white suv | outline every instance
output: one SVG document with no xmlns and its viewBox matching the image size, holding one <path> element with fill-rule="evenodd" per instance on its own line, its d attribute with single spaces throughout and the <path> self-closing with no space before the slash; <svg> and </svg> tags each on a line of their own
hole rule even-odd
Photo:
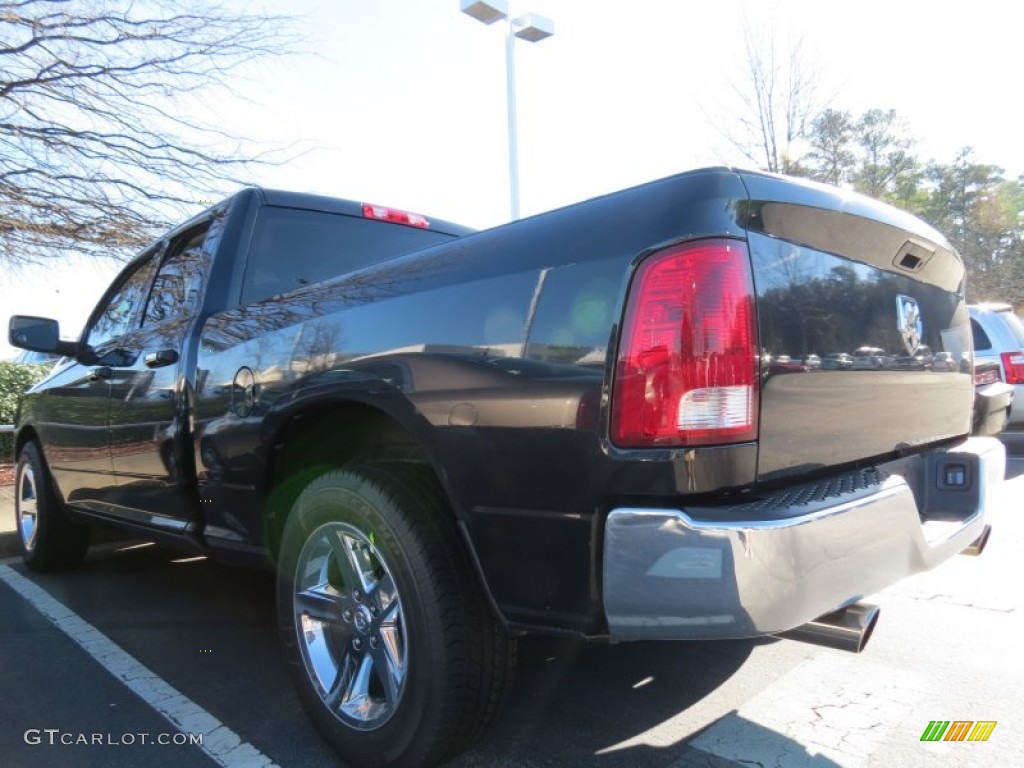
<svg viewBox="0 0 1024 768">
<path fill-rule="evenodd" d="M 1013 430 L 1024 429 L 1024 322 L 1015 314 L 1011 305 L 1004 303 L 983 303 L 969 306 L 974 347 L 976 360 L 992 360 L 1000 365 L 1003 381 L 1015 387 L 1014 401 L 1007 428 Z"/>
<path fill-rule="evenodd" d="M 854 370 L 881 370 L 885 365 L 887 354 L 883 349 L 875 347 L 864 346 L 857 349 L 853 352 L 853 364 L 852 366 Z"/>
</svg>

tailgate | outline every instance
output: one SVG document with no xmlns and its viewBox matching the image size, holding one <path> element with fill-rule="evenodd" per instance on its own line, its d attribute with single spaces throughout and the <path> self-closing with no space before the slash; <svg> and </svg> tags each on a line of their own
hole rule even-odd
<svg viewBox="0 0 1024 768">
<path fill-rule="evenodd" d="M 939 233 L 912 216 L 872 200 L 821 185 L 796 183 L 757 174 L 745 174 L 744 179 L 751 196 L 747 224 L 758 306 L 762 363 L 758 477 L 764 479 L 904 452 L 970 432 L 974 391 L 968 313 L 963 299 L 963 262 Z M 784 355 L 796 364 L 772 364 Z"/>
</svg>

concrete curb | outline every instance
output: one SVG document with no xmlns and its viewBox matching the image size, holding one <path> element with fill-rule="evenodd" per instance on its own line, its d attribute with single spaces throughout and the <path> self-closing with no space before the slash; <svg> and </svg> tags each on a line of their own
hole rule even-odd
<svg viewBox="0 0 1024 768">
<path fill-rule="evenodd" d="M 0 558 L 7 557 L 20 554 L 20 543 L 17 531 L 14 508 L 15 491 L 13 486 L 2 486 L 0 490 Z"/>
</svg>

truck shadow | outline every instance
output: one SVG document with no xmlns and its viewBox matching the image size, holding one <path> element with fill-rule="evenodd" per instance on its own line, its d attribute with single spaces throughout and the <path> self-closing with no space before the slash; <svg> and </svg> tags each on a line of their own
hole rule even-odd
<svg viewBox="0 0 1024 768">
<path fill-rule="evenodd" d="M 232 568 L 151 545 L 125 542 L 97 548 L 72 581 L 55 576 L 34 577 L 56 596 L 168 681 L 226 718 L 229 726 L 282 765 L 332 764 L 335 758 L 299 707 L 277 649 L 272 574 Z M 473 750 L 447 764 L 452 768 L 568 766 L 706 768 L 734 768 L 738 763 L 688 745 L 701 732 L 679 717 L 720 688 L 747 662 L 756 646 L 777 642 L 774 638 L 756 640 L 590 644 L 572 638 L 528 636 L 521 640 L 518 676 L 507 706 L 494 727 Z M 747 754 L 785 755 L 783 764 L 828 768 L 836 763 L 807 753 L 799 743 L 733 714 L 726 714 L 702 740 L 724 755 L 737 743 Z M 260 702 L 275 701 L 272 724 Z"/>
<path fill-rule="evenodd" d="M 481 768 L 485 766 L 587 766 L 616 767 L 655 766 L 725 768 L 737 763 L 685 745 L 698 733 L 668 722 L 718 689 L 746 662 L 756 645 L 777 642 L 773 639 L 718 642 L 643 642 L 614 645 L 593 645 L 566 638 L 528 637 L 520 642 L 519 676 L 507 707 L 493 731 L 474 750 L 451 763 L 452 768 Z M 784 736 L 738 717 L 734 712 L 722 719 L 729 720 L 727 734 L 741 735 L 745 746 L 756 744 L 757 754 L 791 755 L 799 765 L 826 768 L 836 764 L 826 758 L 808 755 L 802 746 Z M 645 733 L 657 727 L 660 732 L 653 737 Z"/>
</svg>

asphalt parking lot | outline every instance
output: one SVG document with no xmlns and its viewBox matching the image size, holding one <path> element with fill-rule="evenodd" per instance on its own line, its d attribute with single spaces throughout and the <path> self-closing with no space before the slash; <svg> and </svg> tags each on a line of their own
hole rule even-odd
<svg viewBox="0 0 1024 768">
<path fill-rule="evenodd" d="M 1024 458 L 1013 458 L 993 516 L 993 540 L 981 558 L 958 557 L 932 573 L 919 575 L 868 599 L 882 606 L 882 618 L 865 652 L 859 656 L 779 639 L 709 643 L 644 643 L 593 647 L 562 639 L 528 638 L 522 642 L 520 675 L 507 712 L 487 740 L 452 766 L 655 766 L 667 768 L 746 766 L 982 766 L 1019 764 L 1024 750 L 1024 620 L 1020 558 L 1024 537 Z M 28 574 L 13 557 L 0 561 L 0 763 L 21 766 L 117 766 L 126 765 L 322 766 L 339 765 L 301 711 L 276 647 L 272 578 L 149 545 L 107 543 L 94 548 L 82 570 L 62 576 Z M 921 735 L 932 720 L 996 721 L 987 742 L 920 742 Z"/>
</svg>

